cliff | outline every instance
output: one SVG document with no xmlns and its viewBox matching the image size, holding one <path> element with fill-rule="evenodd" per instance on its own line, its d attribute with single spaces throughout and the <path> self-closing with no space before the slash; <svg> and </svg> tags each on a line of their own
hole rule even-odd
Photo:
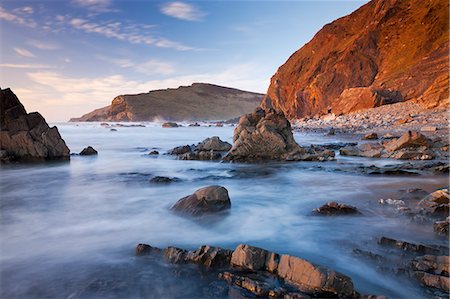
<svg viewBox="0 0 450 299">
<path fill-rule="evenodd" d="M 237 117 L 243 114 L 253 111 L 260 103 L 264 95 L 210 84 L 200 83 L 195 83 L 190 86 L 184 86 L 174 89 L 156 90 L 141 94 L 117 96 L 112 102 L 110 106 L 97 109 L 79 118 L 74 118 L 69 121 L 151 121 L 159 119 L 175 121 L 212 120 L 225 120 Z"/>
<path fill-rule="evenodd" d="M 273 76 L 265 98 L 260 105 L 264 108 L 274 108 L 282 111 L 290 118 L 298 118 L 324 114 L 331 112 L 336 114 L 347 113 L 402 101 L 415 100 L 423 104 L 427 108 L 448 105 L 449 77 L 448 71 L 449 47 L 449 4 L 447 0 L 424 1 L 420 0 L 372 0 L 351 14 L 326 25 L 306 44 L 292 55 L 277 71 Z"/>
</svg>

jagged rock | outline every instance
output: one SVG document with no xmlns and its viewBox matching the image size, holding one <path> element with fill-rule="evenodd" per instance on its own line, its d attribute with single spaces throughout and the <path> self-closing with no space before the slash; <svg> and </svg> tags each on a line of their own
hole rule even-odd
<svg viewBox="0 0 450 299">
<path fill-rule="evenodd" d="M 43 117 L 37 112 L 27 114 L 25 109 L 15 94 L 9 88 L 0 90 L 0 149 L 2 152 L 0 162 L 17 161 L 37 161 L 61 159 L 65 160 L 70 158 L 70 151 L 61 137 L 56 127 L 50 128 Z"/>
<path fill-rule="evenodd" d="M 161 252 L 161 249 L 154 247 L 151 246 L 147 244 L 139 244 L 136 246 L 135 253 L 138 256 L 149 255 L 153 253 L 157 253 Z"/>
<path fill-rule="evenodd" d="M 184 263 L 188 262 L 187 261 L 187 255 L 188 251 L 175 247 L 168 247 L 163 250 L 163 254 L 167 261 L 177 264 Z"/>
<path fill-rule="evenodd" d="M 240 162 L 252 162 L 268 160 L 284 160 L 288 161 L 311 160 L 328 160 L 333 159 L 334 155 L 333 151 L 328 150 L 317 147 L 302 148 L 294 140 L 290 123 L 283 114 L 272 110 L 257 109 L 254 113 L 242 116 L 237 127 L 235 128 L 233 137 L 234 143 L 232 148 L 224 158 L 225 161 Z"/>
<path fill-rule="evenodd" d="M 438 217 L 442 216 L 446 217 L 449 213 L 449 207 L 450 197 L 448 189 L 444 188 L 444 189 L 437 190 L 427 196 L 418 203 L 418 207 L 421 213 L 430 215 Z"/>
<path fill-rule="evenodd" d="M 413 252 L 421 254 L 431 254 L 433 255 L 440 254 L 442 250 L 438 248 L 431 247 L 426 245 L 410 243 L 405 241 L 402 241 L 382 236 L 378 241 L 378 244 L 385 246 L 389 246 L 394 247 L 401 249 L 405 251 Z"/>
<path fill-rule="evenodd" d="M 279 276 L 284 279 L 297 285 L 301 291 L 308 292 L 328 293 L 330 295 L 347 298 L 355 296 L 355 292 L 351 278 L 327 268 L 317 266 L 303 259 L 297 257 L 286 255 L 281 255 L 277 271 Z"/>
<path fill-rule="evenodd" d="M 156 176 L 151 179 L 150 180 L 151 183 L 170 183 L 179 181 L 179 179 L 174 177 L 175 178 L 171 178 L 162 176 Z"/>
<path fill-rule="evenodd" d="M 433 274 L 440 275 L 449 276 L 449 271 L 450 257 L 448 256 L 424 255 L 413 260 L 411 263 L 413 270 L 417 271 L 421 271 Z"/>
<path fill-rule="evenodd" d="M 176 155 L 178 159 L 183 160 L 220 160 L 225 152 L 231 148 L 230 144 L 221 140 L 218 136 L 214 136 L 204 140 L 196 145 L 188 145 L 176 147 L 168 151 L 168 155 Z"/>
<path fill-rule="evenodd" d="M 147 155 L 159 155 L 159 152 L 155 150 L 154 150 L 148 153 L 150 154 Z"/>
<path fill-rule="evenodd" d="M 364 135 L 362 139 L 365 140 L 371 140 L 378 139 L 378 135 L 375 133 L 369 133 L 365 135 Z"/>
<path fill-rule="evenodd" d="M 219 274 L 219 278 L 224 280 L 228 282 L 229 284 L 238 286 L 260 297 L 270 297 L 281 298 L 286 292 L 286 290 L 277 286 L 279 284 L 275 275 L 267 274 L 262 272 L 256 273 L 252 273 L 241 275 L 238 273 L 224 272 Z"/>
<path fill-rule="evenodd" d="M 428 147 L 431 145 L 431 141 L 421 133 L 413 131 L 409 131 L 404 134 L 398 139 L 393 140 L 389 142 L 384 146 L 386 150 L 391 152 L 399 150 L 405 148 L 414 148 L 423 146 Z"/>
<path fill-rule="evenodd" d="M 198 250 L 187 252 L 186 259 L 191 262 L 197 263 L 207 267 L 219 268 L 229 266 L 232 254 L 232 250 L 223 249 L 219 247 L 215 247 L 204 245 L 197 249 Z"/>
<path fill-rule="evenodd" d="M 440 221 L 436 221 L 433 226 L 434 230 L 437 234 L 444 235 L 449 235 L 450 217 L 450 216 L 445 219 L 446 220 Z"/>
<path fill-rule="evenodd" d="M 219 212 L 231 208 L 231 203 L 227 189 L 221 186 L 209 186 L 197 190 L 193 194 L 180 199 L 172 206 L 171 210 L 183 214 L 193 216 L 201 216 L 201 215 Z"/>
<path fill-rule="evenodd" d="M 360 214 L 356 207 L 344 204 L 340 204 L 336 202 L 329 202 L 322 206 L 313 210 L 313 214 L 318 215 L 324 215 L 328 216 L 335 215 L 349 215 Z"/>
<path fill-rule="evenodd" d="M 165 128 L 176 128 L 180 126 L 176 123 L 172 122 L 166 122 L 162 124 L 162 127 Z"/>
<path fill-rule="evenodd" d="M 89 146 L 85 148 L 78 154 L 81 155 L 87 156 L 90 155 L 97 155 L 98 153 L 93 147 Z"/>
<path fill-rule="evenodd" d="M 278 266 L 279 259 L 279 255 L 275 253 L 256 247 L 243 244 L 237 246 L 232 255 L 231 262 L 232 265 L 243 269 L 254 270 L 266 270 L 270 272 L 275 272 Z"/>
<path fill-rule="evenodd" d="M 436 275 L 424 272 L 419 271 L 415 271 L 417 272 L 414 272 L 416 279 L 422 284 L 427 287 L 435 288 L 444 291 L 448 293 L 449 291 L 450 282 L 450 278 L 447 276 Z"/>
</svg>

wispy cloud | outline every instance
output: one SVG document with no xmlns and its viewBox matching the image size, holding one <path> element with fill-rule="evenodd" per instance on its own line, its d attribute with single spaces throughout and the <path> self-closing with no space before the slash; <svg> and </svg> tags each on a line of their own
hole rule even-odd
<svg viewBox="0 0 450 299">
<path fill-rule="evenodd" d="M 45 42 L 37 40 L 29 40 L 28 39 L 27 44 L 32 46 L 35 48 L 42 50 L 56 50 L 60 48 L 60 47 L 58 44 L 49 42 L 50 41 L 45 41 Z"/>
<path fill-rule="evenodd" d="M 6 68 L 10 68 L 27 69 L 47 69 L 54 68 L 53 66 L 41 64 L 0 64 L 0 67 Z"/>
<path fill-rule="evenodd" d="M 102 12 L 108 12 L 117 11 L 111 8 L 112 4 L 112 0 L 73 0 L 72 2 L 76 5 L 87 9 L 93 12 L 101 13 Z"/>
<path fill-rule="evenodd" d="M 4 9 L 4 8 L 0 6 L 0 19 L 17 24 L 32 28 L 36 28 L 37 27 L 37 23 L 29 17 L 27 18 L 20 16 L 16 13 L 9 12 Z"/>
<path fill-rule="evenodd" d="M 19 7 L 14 9 L 13 11 L 14 13 L 23 14 L 33 14 L 34 12 L 34 10 L 32 6 L 25 6 L 23 7 Z"/>
<path fill-rule="evenodd" d="M 197 21 L 202 20 L 206 13 L 203 12 L 196 7 L 190 4 L 183 2 L 177 1 L 175 2 L 171 2 L 167 3 L 161 7 L 161 12 L 166 15 L 176 18 L 189 21 Z"/>
<path fill-rule="evenodd" d="M 23 57 L 30 58 L 35 58 L 36 56 L 28 50 L 23 48 L 17 48 L 15 47 L 13 48 L 15 52 L 19 55 Z"/>
<path fill-rule="evenodd" d="M 123 68 L 128 68 L 140 73 L 147 75 L 169 75 L 175 73 L 176 70 L 173 64 L 165 61 L 156 59 L 152 59 L 142 62 L 134 62 L 129 59 L 118 59 L 110 58 L 102 56 L 98 56 L 98 58 Z"/>
</svg>

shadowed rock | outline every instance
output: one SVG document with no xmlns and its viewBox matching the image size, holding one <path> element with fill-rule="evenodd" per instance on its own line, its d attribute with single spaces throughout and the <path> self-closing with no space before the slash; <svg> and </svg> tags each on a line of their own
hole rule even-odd
<svg viewBox="0 0 450 299">
<path fill-rule="evenodd" d="M 164 128 L 176 128 L 180 126 L 176 123 L 172 122 L 165 122 L 167 123 L 163 123 L 162 126 Z"/>
<path fill-rule="evenodd" d="M 16 161 L 37 161 L 61 159 L 69 159 L 70 155 L 70 151 L 61 137 L 56 127 L 49 127 L 44 118 L 37 112 L 27 114 L 25 109 L 15 94 L 9 89 L 3 89 L 0 93 L 0 138 L 1 162 Z"/>
<path fill-rule="evenodd" d="M 87 156 L 90 155 L 97 155 L 98 153 L 93 147 L 89 146 L 85 148 L 78 154 L 81 155 Z"/>
<path fill-rule="evenodd" d="M 183 160 L 220 160 L 225 152 L 229 150 L 231 146 L 228 142 L 222 141 L 218 136 L 214 136 L 204 140 L 196 145 L 191 145 L 179 146 L 172 149 L 168 151 L 168 155 L 176 155 L 178 159 Z"/>
<path fill-rule="evenodd" d="M 313 210 L 313 214 L 316 215 L 323 215 L 327 216 L 336 215 L 351 215 L 360 214 L 356 207 L 344 204 L 340 204 L 336 202 L 329 202 L 322 206 Z"/>
<path fill-rule="evenodd" d="M 209 214 L 218 212 L 231 208 L 231 203 L 227 189 L 221 186 L 209 186 L 197 190 L 193 194 L 180 199 L 174 206 L 170 209 L 181 214 L 192 216 L 201 216 L 205 214 Z"/>
</svg>

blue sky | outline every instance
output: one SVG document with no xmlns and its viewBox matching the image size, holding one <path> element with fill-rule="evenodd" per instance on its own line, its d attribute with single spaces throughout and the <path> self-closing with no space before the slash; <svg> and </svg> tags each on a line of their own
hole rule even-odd
<svg viewBox="0 0 450 299">
<path fill-rule="evenodd" d="M 28 112 L 39 111 L 49 122 L 64 121 L 109 104 L 116 95 L 139 93 L 155 89 L 172 88 L 197 82 L 205 82 L 265 93 L 271 77 L 293 52 L 309 41 L 324 25 L 355 10 L 368 1 L 168 1 L 129 1 L 99 0 L 35 1 L 1 0 L 0 7 L 1 52 L 0 59 L 0 83 L 2 88 L 11 87 L 21 100 Z"/>
</svg>

